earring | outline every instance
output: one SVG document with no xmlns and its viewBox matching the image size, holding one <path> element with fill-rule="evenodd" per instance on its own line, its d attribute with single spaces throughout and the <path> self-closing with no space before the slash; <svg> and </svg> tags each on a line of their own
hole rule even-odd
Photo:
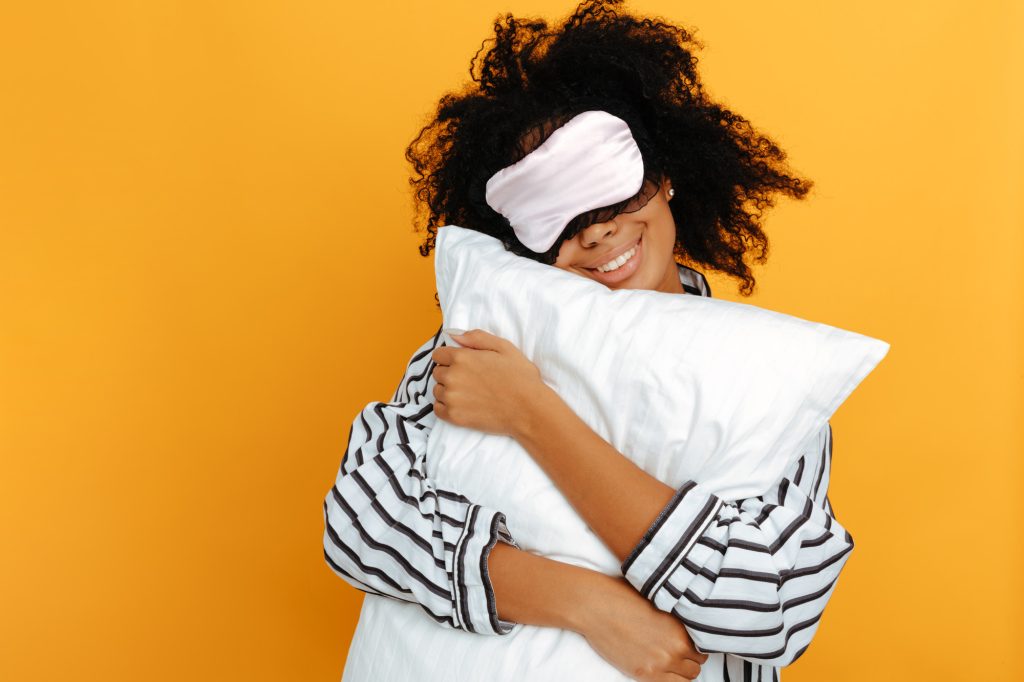
<svg viewBox="0 0 1024 682">
<path fill-rule="evenodd" d="M 674 188 L 669 188 L 668 193 L 670 198 L 674 196 L 675 190 L 674 192 Z"/>
</svg>

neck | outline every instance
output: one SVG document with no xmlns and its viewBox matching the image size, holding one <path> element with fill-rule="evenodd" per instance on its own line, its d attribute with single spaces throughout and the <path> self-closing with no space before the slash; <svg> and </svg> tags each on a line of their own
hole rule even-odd
<svg viewBox="0 0 1024 682">
<path fill-rule="evenodd" d="M 661 283 L 654 290 L 666 293 L 681 294 L 686 294 L 679 276 L 679 266 L 673 261 Z"/>
</svg>

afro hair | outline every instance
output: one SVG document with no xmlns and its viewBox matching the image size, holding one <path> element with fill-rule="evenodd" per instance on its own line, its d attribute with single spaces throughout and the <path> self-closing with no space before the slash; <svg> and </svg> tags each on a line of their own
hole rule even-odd
<svg viewBox="0 0 1024 682">
<path fill-rule="evenodd" d="M 648 182 L 668 177 L 676 193 L 670 205 L 677 231 L 674 253 L 679 264 L 720 272 L 740 280 L 740 294 L 750 296 L 757 284 L 745 257 L 764 264 L 768 253 L 768 239 L 761 226 L 764 208 L 773 206 L 778 193 L 803 200 L 813 184 L 788 170 L 785 152 L 772 140 L 756 130 L 748 120 L 710 99 L 700 82 L 694 50 L 704 47 L 689 30 L 655 17 L 640 17 L 614 10 L 623 0 L 586 0 L 554 31 L 542 18 L 519 19 L 508 13 L 494 20 L 495 37 L 486 39 L 469 66 L 472 82 L 460 91 L 444 93 L 431 120 L 405 150 L 411 165 L 416 231 L 426 233 L 419 252 L 426 257 L 434 247 L 438 227 L 452 223 L 496 237 L 513 253 L 552 265 L 562 243 L 590 224 L 610 219 L 625 202 L 581 215 L 571 220 L 548 252 L 536 254 L 520 244 L 506 218 L 485 203 L 485 183 L 493 173 L 521 159 L 568 119 L 585 110 L 601 109 L 625 119 L 641 151 Z"/>
</svg>

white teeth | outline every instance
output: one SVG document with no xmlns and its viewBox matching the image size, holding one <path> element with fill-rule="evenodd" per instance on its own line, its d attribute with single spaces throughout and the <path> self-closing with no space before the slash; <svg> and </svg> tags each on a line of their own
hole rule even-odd
<svg viewBox="0 0 1024 682">
<path fill-rule="evenodd" d="M 595 269 L 602 272 L 610 272 L 616 270 L 624 264 L 635 254 L 637 247 L 635 246 L 629 250 L 610 262 Z"/>
</svg>

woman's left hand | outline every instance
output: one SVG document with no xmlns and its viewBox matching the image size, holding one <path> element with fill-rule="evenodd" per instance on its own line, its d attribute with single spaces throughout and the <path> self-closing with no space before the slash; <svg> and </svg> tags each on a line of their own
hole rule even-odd
<svg viewBox="0 0 1024 682">
<path fill-rule="evenodd" d="M 434 389 L 435 402 L 434 413 L 439 417 L 453 424 L 486 432 L 516 437 L 527 420 L 538 395 L 549 388 L 543 381 L 539 370 L 511 341 L 479 329 L 473 329 L 452 338 L 464 347 L 441 346 L 432 351 L 432 358 L 437 365 L 432 372 L 436 382 Z"/>
</svg>

